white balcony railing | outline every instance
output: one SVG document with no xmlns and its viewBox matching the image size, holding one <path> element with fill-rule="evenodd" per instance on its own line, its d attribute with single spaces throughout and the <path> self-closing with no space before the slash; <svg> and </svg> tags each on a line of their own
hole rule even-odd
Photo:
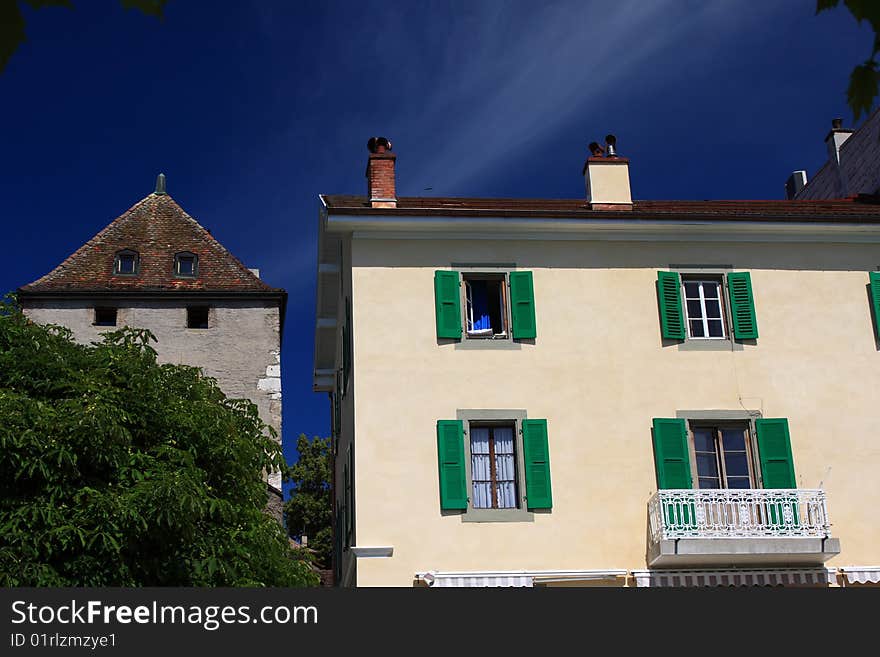
<svg viewBox="0 0 880 657">
<path fill-rule="evenodd" d="M 828 537 L 830 528 L 824 491 L 817 489 L 663 489 L 654 494 L 648 504 L 651 537 L 654 544 L 663 539 L 698 538 Z"/>
</svg>

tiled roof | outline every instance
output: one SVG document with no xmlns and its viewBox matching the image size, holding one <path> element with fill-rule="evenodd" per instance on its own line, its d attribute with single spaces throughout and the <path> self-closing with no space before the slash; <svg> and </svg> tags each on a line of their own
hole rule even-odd
<svg viewBox="0 0 880 657">
<path fill-rule="evenodd" d="M 593 219 L 675 219 L 777 221 L 834 221 L 848 223 L 880 222 L 880 197 L 864 195 L 854 198 L 814 201 L 770 200 L 666 201 L 634 201 L 632 210 L 592 210 L 585 199 L 556 199 L 403 197 L 398 199 L 397 208 L 370 208 L 368 197 L 347 195 L 322 195 L 331 213 L 349 215 L 399 215 L 406 216 L 543 217 Z"/>
<path fill-rule="evenodd" d="M 82 246 L 51 272 L 20 289 L 21 293 L 62 292 L 202 292 L 283 293 L 282 289 L 269 287 L 251 272 L 167 194 L 151 194 L 133 206 Z M 175 253 L 192 252 L 198 256 L 198 276 L 194 278 L 176 278 L 173 273 Z M 139 255 L 139 271 L 135 276 L 113 274 L 116 252 L 126 249 L 135 250 Z"/>
</svg>

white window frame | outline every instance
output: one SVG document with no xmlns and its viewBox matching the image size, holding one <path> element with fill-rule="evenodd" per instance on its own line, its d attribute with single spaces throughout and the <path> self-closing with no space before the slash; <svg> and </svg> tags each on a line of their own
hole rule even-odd
<svg viewBox="0 0 880 657">
<path fill-rule="evenodd" d="M 706 277 L 686 277 L 682 276 L 681 281 L 685 320 L 687 325 L 688 340 L 729 340 L 725 307 L 725 292 L 724 277 L 717 279 Z M 706 307 L 706 297 L 703 286 L 706 282 L 717 286 L 720 318 L 709 318 Z M 686 284 L 699 283 L 699 297 L 701 312 L 701 316 L 697 318 L 691 318 L 688 305 L 688 300 L 697 300 L 688 298 Z M 722 336 L 709 336 L 709 320 L 721 321 Z M 704 336 L 693 336 L 691 326 L 691 321 L 702 320 Z"/>
</svg>

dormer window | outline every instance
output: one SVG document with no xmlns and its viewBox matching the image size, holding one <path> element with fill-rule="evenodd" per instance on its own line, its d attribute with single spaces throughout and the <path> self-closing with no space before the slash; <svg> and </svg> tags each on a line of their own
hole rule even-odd
<svg viewBox="0 0 880 657">
<path fill-rule="evenodd" d="M 137 252 L 130 250 L 121 250 L 116 255 L 114 265 L 114 275 L 135 275 L 138 273 L 139 259 Z"/>
<path fill-rule="evenodd" d="M 198 277 L 198 259 L 195 253 L 183 252 L 175 255 L 174 264 L 174 273 L 175 277 L 192 278 Z"/>
</svg>

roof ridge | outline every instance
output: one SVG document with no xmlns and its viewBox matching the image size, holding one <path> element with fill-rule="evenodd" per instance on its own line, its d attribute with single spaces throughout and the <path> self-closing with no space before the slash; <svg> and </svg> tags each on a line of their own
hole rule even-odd
<svg viewBox="0 0 880 657">
<path fill-rule="evenodd" d="M 131 206 L 78 248 L 49 272 L 34 281 L 19 288 L 21 292 L 59 291 L 119 291 L 168 290 L 180 292 L 243 291 L 282 292 L 265 283 L 236 257 L 170 195 L 151 193 Z M 133 249 L 141 255 L 137 276 L 128 277 L 115 273 L 112 266 L 114 254 L 125 248 Z M 174 276 L 172 264 L 172 254 L 194 250 L 199 256 L 198 274 L 190 278 Z"/>
</svg>

